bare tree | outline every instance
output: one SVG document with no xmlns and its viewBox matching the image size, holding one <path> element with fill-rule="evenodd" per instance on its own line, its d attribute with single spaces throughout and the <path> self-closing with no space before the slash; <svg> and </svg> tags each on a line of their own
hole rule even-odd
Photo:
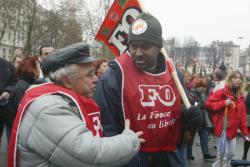
<svg viewBox="0 0 250 167">
<path fill-rule="evenodd" d="M 100 43 L 95 41 L 95 38 L 96 34 L 100 27 L 113 1 L 107 0 L 106 1 L 100 0 L 92 1 L 82 0 L 83 4 L 84 4 L 84 8 L 81 9 L 78 16 L 81 24 L 82 26 L 83 35 L 83 39 L 92 43 L 94 47 L 95 55 L 101 57 L 103 57 L 107 59 L 115 57 L 114 56 L 114 55 L 106 45 L 100 42 Z"/>
<path fill-rule="evenodd" d="M 62 41 L 63 43 L 61 44 L 65 46 L 67 45 L 78 42 L 81 42 L 82 40 L 82 35 L 81 28 L 79 22 L 77 22 L 76 18 L 72 17 L 67 19 L 63 28 L 64 32 L 67 32 L 64 35 L 64 37 Z"/>
<path fill-rule="evenodd" d="M 49 6 L 47 1 L 41 2 L 45 4 L 37 4 L 39 0 L 0 0 L 0 44 L 6 32 L 11 33 L 13 37 L 12 42 L 13 54 L 14 52 L 14 48 L 22 42 L 21 44 L 24 48 L 25 54 L 31 54 L 44 44 L 49 44 L 57 48 L 84 40 L 95 44 L 94 39 L 97 31 L 101 24 L 105 14 L 108 10 L 110 4 L 110 0 L 106 1 L 98 0 L 99 1 L 76 0 L 73 1 L 69 0 L 49 0 Z M 102 53 L 102 55 L 111 55 L 106 47 L 100 44 L 96 44 L 96 55 Z M 96 1 L 96 5 L 92 4 Z M 42 7 L 45 5 L 46 8 Z"/>
<path fill-rule="evenodd" d="M 25 8 L 24 13 L 25 11 L 25 17 L 26 25 L 24 25 L 26 29 L 26 39 L 24 47 L 24 50 L 25 54 L 31 54 L 32 48 L 32 40 L 33 34 L 35 31 L 35 22 L 38 21 L 37 14 L 37 1 L 35 0 L 27 0 L 25 3 Z"/>
<path fill-rule="evenodd" d="M 15 11 L 14 9 L 16 5 L 15 2 L 16 4 L 15 0 L 0 0 L 0 46 L 1 44 L 3 39 L 6 33 L 7 32 L 13 29 L 13 21 L 15 18 L 15 16 L 13 16 L 14 11 Z"/>
<path fill-rule="evenodd" d="M 8 20 L 9 14 L 8 16 L 9 11 L 8 2 L 7 0 L 0 0 L 0 13 L 1 11 L 0 16 L 1 20 L 0 21 L 0 45 L 6 31 L 6 29 L 8 24 Z"/>
<path fill-rule="evenodd" d="M 73 4 L 71 0 L 67 0 L 63 2 L 61 2 L 60 6 L 60 10 L 59 14 L 63 16 L 63 25 L 60 29 L 60 31 L 62 38 L 61 45 L 63 46 L 78 42 L 82 41 L 82 28 L 80 22 L 78 18 L 78 14 L 80 9 L 79 6 L 83 7 L 81 2 L 78 0 L 72 1 L 74 2 Z"/>
<path fill-rule="evenodd" d="M 222 62 L 225 61 L 225 57 L 230 56 L 231 56 L 231 52 L 230 47 L 229 47 L 223 42 L 215 41 L 211 44 L 210 49 L 210 54 L 209 56 L 208 54 L 207 61 L 211 66 L 212 64 L 213 70 Z"/>
<path fill-rule="evenodd" d="M 188 66 L 191 65 L 192 61 L 193 58 L 197 56 L 198 56 L 199 48 L 199 44 L 194 38 L 190 37 L 188 38 L 186 38 L 183 45 L 183 55 L 182 59 L 184 60 L 185 69 L 187 69 Z"/>
<path fill-rule="evenodd" d="M 16 48 L 16 44 L 21 42 L 22 38 L 21 40 L 21 35 L 22 29 L 20 28 L 21 26 L 21 22 L 22 18 L 21 16 L 21 12 L 23 9 L 23 0 L 18 0 L 20 1 L 16 1 L 17 6 L 15 8 L 17 12 L 16 11 L 17 15 L 16 13 L 16 19 L 14 20 L 15 24 L 14 22 L 13 37 L 12 46 L 13 50 L 12 48 L 12 53 L 11 55 L 13 59 L 15 48 Z"/>
<path fill-rule="evenodd" d="M 67 0 L 61 0 L 58 5 L 52 4 L 51 9 L 46 9 L 41 6 L 37 4 L 37 0 L 27 0 L 26 5 L 26 12 L 24 16 L 25 20 L 25 28 L 26 36 L 25 34 L 26 39 L 25 46 L 25 53 L 30 55 L 30 53 L 38 50 L 41 45 L 48 44 L 57 48 L 63 47 L 70 44 L 82 41 L 82 37 L 81 26 L 78 21 L 75 14 L 77 10 L 74 5 Z"/>
<path fill-rule="evenodd" d="M 82 2 L 83 6 L 80 10 L 78 14 L 78 17 L 82 26 L 83 32 L 86 37 L 88 37 L 89 42 L 90 41 L 94 41 L 95 36 L 97 32 L 101 25 L 105 15 L 106 15 L 111 4 L 110 5 L 110 0 L 105 1 L 101 0 L 92 1 L 84 0 L 79 0 Z"/>
</svg>

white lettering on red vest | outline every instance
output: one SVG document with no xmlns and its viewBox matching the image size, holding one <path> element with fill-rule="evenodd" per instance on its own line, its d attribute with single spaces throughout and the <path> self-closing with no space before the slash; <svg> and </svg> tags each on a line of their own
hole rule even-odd
<svg viewBox="0 0 250 167">
<path fill-rule="evenodd" d="M 94 128 L 96 132 L 96 135 L 99 136 L 100 136 L 99 130 L 102 130 L 102 128 L 100 120 L 100 112 L 96 112 L 88 114 L 89 117 L 92 118 L 92 123 L 93 121 Z"/>
<path fill-rule="evenodd" d="M 152 111 L 154 112 L 150 112 L 150 119 L 154 119 L 161 118 L 159 119 L 169 117 L 171 116 L 171 110 L 170 112 L 166 112 Z"/>
<path fill-rule="evenodd" d="M 139 85 L 139 89 L 141 94 L 141 99 L 140 99 L 142 106 L 146 106 L 153 107 L 155 106 L 156 101 L 158 101 L 165 106 L 173 106 L 176 100 L 176 97 L 174 92 L 171 86 L 167 85 L 162 86 L 158 85 Z"/>
<path fill-rule="evenodd" d="M 140 12 L 138 9 L 134 8 L 128 8 L 124 13 L 121 20 L 117 26 L 114 30 L 112 34 L 109 38 L 108 41 L 110 44 L 115 46 L 120 52 L 120 54 L 122 54 L 126 51 L 127 47 L 127 36 L 129 32 L 129 29 L 132 23 L 132 19 L 135 20 L 136 18 L 140 13 Z"/>
</svg>

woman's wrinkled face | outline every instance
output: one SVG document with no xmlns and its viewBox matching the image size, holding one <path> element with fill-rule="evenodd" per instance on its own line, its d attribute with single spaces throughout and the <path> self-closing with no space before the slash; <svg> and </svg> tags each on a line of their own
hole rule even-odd
<svg viewBox="0 0 250 167">
<path fill-rule="evenodd" d="M 234 87 L 240 87 L 242 85 L 243 81 L 241 75 L 237 73 L 237 74 L 232 77 L 231 82 L 231 86 Z"/>
<path fill-rule="evenodd" d="M 77 78 L 74 79 L 69 81 L 69 85 L 66 87 L 72 90 L 86 98 L 91 98 L 94 94 L 96 87 L 97 80 L 98 80 L 96 75 L 95 74 L 95 69 L 93 64 L 91 63 L 88 63 L 84 64 L 77 64 L 75 65 L 78 72 L 78 74 Z"/>
</svg>

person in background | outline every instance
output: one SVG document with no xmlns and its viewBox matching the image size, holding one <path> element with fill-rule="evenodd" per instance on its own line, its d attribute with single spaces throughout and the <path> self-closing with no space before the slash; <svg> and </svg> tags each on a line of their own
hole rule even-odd
<svg viewBox="0 0 250 167">
<path fill-rule="evenodd" d="M 10 118 L 10 127 L 12 127 L 13 121 L 14 121 L 19 104 L 25 92 L 29 87 L 31 85 L 36 83 L 36 81 L 39 77 L 40 71 L 41 71 L 40 66 L 40 62 L 38 57 L 36 56 L 27 56 L 20 61 L 16 71 L 18 80 L 11 92 L 8 105 L 9 106 Z"/>
<path fill-rule="evenodd" d="M 22 55 L 16 55 L 13 59 L 13 63 L 16 70 L 18 67 L 18 66 L 23 59 L 25 57 Z"/>
<path fill-rule="evenodd" d="M 42 45 L 39 50 L 40 60 L 42 62 L 44 61 L 42 60 L 48 56 L 48 55 L 54 51 L 54 48 L 50 45 Z"/>
<path fill-rule="evenodd" d="M 214 83 L 213 87 L 210 88 L 208 94 L 208 95 L 217 91 L 218 90 L 219 90 L 225 87 L 225 72 L 221 71 L 223 70 L 217 69 L 213 72 L 213 83 Z"/>
<path fill-rule="evenodd" d="M 116 167 L 127 163 L 139 151 L 140 143 L 145 141 L 141 136 L 142 132 L 134 132 L 130 130 L 129 119 L 125 123 L 125 128 L 121 134 L 113 137 L 102 137 L 102 128 L 100 122 L 100 111 L 97 105 L 91 98 L 94 94 L 97 80 L 95 73 L 94 62 L 96 61 L 90 54 L 90 46 L 85 43 L 77 43 L 58 50 L 43 60 L 42 69 L 50 78 L 52 82 L 41 84 L 33 87 L 27 90 L 20 104 L 13 126 L 9 145 L 8 156 L 8 163 L 9 167 L 15 167 L 17 163 L 19 167 L 36 166 L 50 167 L 48 166 L 73 167 L 93 166 L 102 167 Z"/>
<path fill-rule="evenodd" d="M 182 139 L 183 127 L 198 127 L 201 122 L 201 114 L 199 108 L 194 105 L 187 110 L 181 110 L 181 97 L 171 76 L 170 71 L 163 54 L 160 51 L 163 46 L 162 31 L 161 25 L 157 18 L 147 13 L 141 13 L 130 26 L 128 38 L 128 51 L 113 61 L 109 63 L 109 68 L 99 81 L 94 98 L 100 107 L 102 124 L 105 136 L 112 136 L 123 133 L 125 120 L 128 117 L 131 121 L 131 128 L 135 131 L 143 131 L 146 142 L 142 144 L 140 151 L 125 167 L 148 167 L 152 166 L 159 167 L 183 167 L 183 162 L 176 148 L 180 143 Z M 182 80 L 180 72 L 177 72 Z"/>
<path fill-rule="evenodd" d="M 227 75 L 227 69 L 224 63 L 224 61 L 222 61 L 221 65 L 219 67 L 220 70 L 223 71 L 225 76 Z"/>
<path fill-rule="evenodd" d="M 192 106 L 194 103 L 190 97 L 191 90 L 193 85 L 191 74 L 188 70 L 182 69 L 181 68 L 181 72 L 183 76 L 183 80 L 184 86 L 186 89 L 186 93 L 189 100 Z M 191 141 L 191 139 L 187 141 L 186 140 L 185 142 L 183 137 L 182 140 L 178 146 L 178 151 L 182 159 L 183 163 L 183 167 L 187 167 L 189 166 L 188 159 L 189 158 L 188 155 L 188 148 L 187 150 L 188 145 Z M 191 128 L 189 129 L 191 136 L 193 131 L 196 131 L 197 128 Z"/>
<path fill-rule="evenodd" d="M 107 71 L 108 67 L 108 62 L 104 59 L 99 60 L 96 64 L 96 75 L 98 78 L 99 80 L 103 74 Z"/>
<path fill-rule="evenodd" d="M 206 108 L 212 113 L 211 118 L 214 128 L 213 132 L 216 144 L 218 149 L 217 152 L 217 157 L 216 161 L 211 165 L 214 167 L 219 167 L 222 160 L 223 167 L 229 165 L 231 160 L 235 154 L 236 144 L 236 137 L 238 133 L 237 131 L 238 127 L 241 131 L 244 137 L 248 137 L 247 122 L 247 117 L 245 104 L 244 97 L 244 78 L 242 74 L 238 71 L 232 71 L 227 77 L 224 88 L 222 88 L 211 94 L 208 98 L 206 102 Z M 223 119 L 225 115 L 227 109 L 227 116 L 226 114 L 227 119 L 226 136 L 226 146 L 225 153 L 222 158 L 220 152 L 223 150 L 220 150 L 220 141 L 223 129 Z"/>
<path fill-rule="evenodd" d="M 39 50 L 39 55 L 40 63 L 42 64 L 44 59 L 50 54 L 56 50 L 51 46 L 49 45 L 42 45 Z M 43 71 L 41 71 L 40 74 L 39 78 L 42 79 L 47 80 L 47 76 L 44 76 Z"/>
<path fill-rule="evenodd" d="M 207 88 L 205 93 L 207 97 L 211 94 L 223 88 L 224 88 L 225 84 L 225 72 L 223 72 L 223 71 L 219 69 L 215 69 L 211 76 L 211 80 L 209 80 Z M 213 126 L 210 130 L 210 136 L 214 146 L 213 147 L 214 149 L 218 149 L 217 148 L 214 138 L 212 134 Z M 208 109 L 207 112 L 210 119 L 211 117 L 212 112 L 208 112 L 210 111 Z"/>
<path fill-rule="evenodd" d="M 198 129 L 198 133 L 200 138 L 201 147 L 203 155 L 204 160 L 208 160 L 213 159 L 217 156 L 214 156 L 210 155 L 209 150 L 208 143 L 208 139 L 209 131 L 212 126 L 212 124 L 209 117 L 208 118 L 208 114 L 205 108 L 205 102 L 207 98 L 205 91 L 207 87 L 208 83 L 208 80 L 206 76 L 202 76 L 197 78 L 196 79 L 196 80 L 194 88 L 191 89 L 191 91 L 190 95 L 192 100 L 190 100 L 195 102 L 200 108 L 202 112 L 202 117 L 203 119 L 201 127 Z M 196 131 L 194 131 L 193 134 L 193 138 L 192 142 L 188 145 L 188 157 L 190 160 L 194 160 L 194 158 L 192 150 L 193 143 Z"/>
<path fill-rule="evenodd" d="M 191 83 L 192 85 L 191 81 L 192 77 L 190 72 L 187 70 L 183 70 L 185 69 L 181 70 L 181 72 L 184 78 L 184 83 L 188 91 L 189 90 L 192 88 L 192 87 Z"/>
<path fill-rule="evenodd" d="M 250 132 L 250 126 L 249 128 L 250 122 L 249 118 L 250 116 L 250 93 L 249 91 L 245 99 L 245 101 L 246 109 L 248 117 L 248 132 Z M 250 141 L 246 140 L 244 142 L 244 148 L 242 160 L 247 160 L 247 156 L 250 145 Z"/>
<path fill-rule="evenodd" d="M 16 81 L 15 69 L 13 65 L 11 63 L 0 57 L 0 139 L 1 139 L 4 128 L 4 126 L 8 127 L 6 129 L 9 129 L 9 114 L 7 105 L 9 100 L 10 94 L 11 91 Z M 6 130 L 7 136 L 9 131 L 7 130 Z"/>
</svg>

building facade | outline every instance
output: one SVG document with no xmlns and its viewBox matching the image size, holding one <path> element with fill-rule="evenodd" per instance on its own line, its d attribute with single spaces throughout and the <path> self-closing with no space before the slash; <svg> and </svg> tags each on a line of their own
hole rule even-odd
<svg viewBox="0 0 250 167">
<path fill-rule="evenodd" d="M 227 42 L 219 41 L 214 41 L 210 47 L 215 49 L 215 53 L 220 61 L 218 63 L 224 62 L 228 70 L 239 70 L 243 72 L 242 69 L 243 68 L 239 66 L 240 48 L 240 46 L 239 45 L 235 45 L 232 41 Z"/>
<path fill-rule="evenodd" d="M 239 58 L 239 66 L 242 67 L 243 71 L 243 72 L 246 76 L 250 78 L 250 44 L 249 47 L 243 50 L 241 50 Z"/>
<path fill-rule="evenodd" d="M 210 73 L 216 68 L 217 68 L 223 61 L 226 66 L 228 71 L 235 70 L 240 70 L 240 71 L 245 73 L 246 72 L 248 67 L 245 67 L 247 63 L 246 58 L 244 55 L 241 61 L 240 54 L 240 47 L 239 45 L 235 45 L 232 41 L 227 42 L 219 41 L 214 41 L 208 46 L 203 47 L 197 46 L 199 47 L 190 46 L 190 49 L 186 47 L 175 47 L 173 40 L 169 40 L 165 42 L 165 47 L 168 51 L 169 55 L 173 58 L 175 63 L 181 64 L 186 67 L 188 67 L 192 66 L 192 61 L 193 59 L 197 59 L 202 66 L 208 70 L 208 73 Z M 249 51 L 249 50 L 244 52 L 245 55 L 250 52 Z M 191 54 L 187 53 L 191 50 Z M 244 66 L 241 64 L 245 62 Z"/>
</svg>

